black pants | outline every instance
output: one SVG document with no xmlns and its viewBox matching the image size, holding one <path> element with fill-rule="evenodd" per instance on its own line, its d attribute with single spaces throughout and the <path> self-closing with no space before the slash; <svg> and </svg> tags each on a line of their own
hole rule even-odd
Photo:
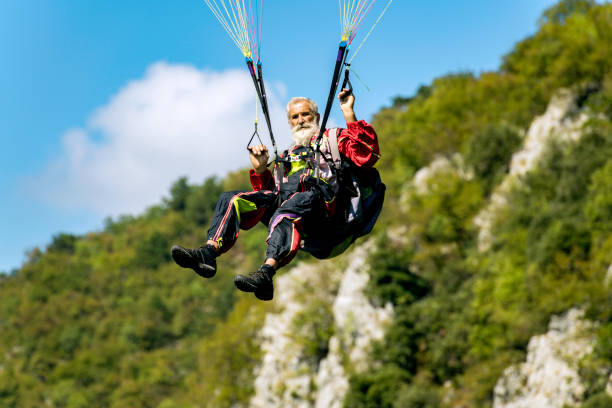
<svg viewBox="0 0 612 408">
<path fill-rule="evenodd" d="M 234 191 L 222 193 L 218 201 L 207 236 L 207 240 L 213 240 L 219 245 L 220 253 L 228 251 L 234 244 L 238 237 L 240 229 L 248 230 L 261 221 L 268 226 L 269 232 L 267 240 L 266 258 L 272 258 L 279 262 L 279 267 L 287 264 L 295 257 L 302 241 L 302 235 L 307 234 L 322 235 L 326 228 L 333 208 L 334 200 L 326 201 L 324 197 L 329 197 L 329 194 L 323 194 L 317 187 L 310 190 L 301 192 L 273 191 L 268 190 L 254 191 Z"/>
</svg>

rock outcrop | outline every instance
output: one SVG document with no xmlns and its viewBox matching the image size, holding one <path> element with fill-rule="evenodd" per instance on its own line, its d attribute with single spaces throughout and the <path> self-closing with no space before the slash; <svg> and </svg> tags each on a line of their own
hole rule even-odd
<svg viewBox="0 0 612 408">
<path fill-rule="evenodd" d="M 562 408 L 566 406 L 576 406 L 581 402 L 584 386 L 581 382 L 578 371 L 579 360 L 592 352 L 594 345 L 593 324 L 584 318 L 584 311 L 577 309 L 571 309 L 564 316 L 552 316 L 547 334 L 532 337 L 528 345 L 528 354 L 525 362 L 519 365 L 508 367 L 498 381 L 494 389 L 494 408 Z"/>
<path fill-rule="evenodd" d="M 263 356 L 261 365 L 256 369 L 255 394 L 250 403 L 251 407 L 298 407 L 337 408 L 341 407 L 349 385 L 346 366 L 358 371 L 368 368 L 368 354 L 372 341 L 383 338 L 385 328 L 391 321 L 393 312 L 390 305 L 383 308 L 374 308 L 363 293 L 369 279 L 366 259 L 373 246 L 367 243 L 354 249 L 348 256 L 348 265 L 340 269 L 336 262 L 327 261 L 314 264 L 300 264 L 275 280 L 277 313 L 269 314 L 261 331 Z M 329 338 L 327 355 L 318 361 L 313 361 L 299 337 L 299 330 L 296 326 L 296 319 L 303 313 L 323 314 L 328 306 L 333 320 L 333 335 Z M 317 305 L 318 309 L 313 311 L 311 305 Z"/>
</svg>

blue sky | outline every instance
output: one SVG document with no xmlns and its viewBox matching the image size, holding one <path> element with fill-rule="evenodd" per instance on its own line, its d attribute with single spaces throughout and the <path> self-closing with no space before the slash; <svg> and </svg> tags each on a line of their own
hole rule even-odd
<svg viewBox="0 0 612 408">
<path fill-rule="evenodd" d="M 22 264 L 25 252 L 35 246 L 44 247 L 57 232 L 83 233 L 102 228 L 104 217 L 127 213 L 137 213 L 158 202 L 174 179 L 187 174 L 192 182 L 249 165 L 243 146 L 252 131 L 255 98 L 241 55 L 201 0 L 175 2 L 156 0 L 106 1 L 40 0 L 3 0 L 0 4 L 0 134 L 2 138 L 0 184 L 0 271 L 8 271 Z M 479 72 L 496 69 L 515 43 L 537 31 L 537 18 L 554 0 L 445 0 L 424 2 L 396 0 L 352 64 L 370 91 L 354 80 L 357 116 L 368 119 L 396 95 L 408 95 L 437 76 L 459 71 Z M 309 96 L 324 105 L 339 38 L 338 5 L 334 0 L 264 1 L 262 60 L 270 94 L 276 135 L 279 145 L 287 144 L 289 134 L 283 118 L 283 106 L 292 95 Z M 332 123 L 343 125 L 337 107 L 332 112 Z M 378 0 L 379 11 L 387 1 Z"/>
</svg>

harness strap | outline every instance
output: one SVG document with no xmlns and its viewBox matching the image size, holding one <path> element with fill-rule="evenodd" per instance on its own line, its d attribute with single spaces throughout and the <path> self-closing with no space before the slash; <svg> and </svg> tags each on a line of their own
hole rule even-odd
<svg viewBox="0 0 612 408">
<path fill-rule="evenodd" d="M 338 145 L 338 128 L 333 128 L 328 130 L 328 140 L 334 168 L 339 171 L 341 167 L 341 158 Z"/>
</svg>

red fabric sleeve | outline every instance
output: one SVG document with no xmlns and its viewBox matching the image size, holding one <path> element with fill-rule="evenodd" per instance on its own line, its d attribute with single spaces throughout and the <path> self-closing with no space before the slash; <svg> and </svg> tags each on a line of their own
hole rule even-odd
<svg viewBox="0 0 612 408">
<path fill-rule="evenodd" d="M 255 173 L 254 169 L 250 169 L 249 172 L 250 181 L 253 187 L 253 191 L 270 190 L 274 190 L 274 179 L 270 170 L 266 169 L 263 173 L 259 174 Z"/>
<path fill-rule="evenodd" d="M 351 122 L 347 124 L 347 129 L 342 130 L 338 138 L 339 151 L 347 157 L 356 165 L 360 167 L 371 167 L 376 163 L 380 156 L 379 146 L 377 136 L 371 125 L 361 120 L 356 122 Z"/>
</svg>

